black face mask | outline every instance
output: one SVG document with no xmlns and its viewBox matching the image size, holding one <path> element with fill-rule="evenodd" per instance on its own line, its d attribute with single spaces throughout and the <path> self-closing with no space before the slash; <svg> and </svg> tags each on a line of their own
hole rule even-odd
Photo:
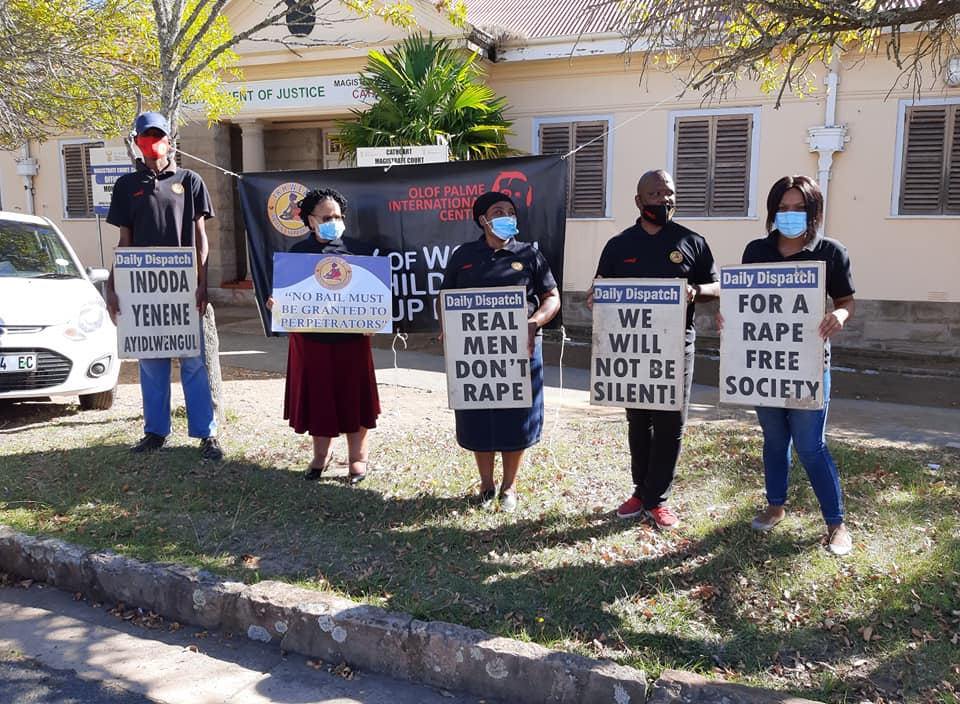
<svg viewBox="0 0 960 704">
<path fill-rule="evenodd" d="M 672 218 L 675 211 L 675 207 L 662 204 L 657 205 L 643 205 L 641 208 L 641 217 L 653 225 L 662 226 L 666 225 Z"/>
</svg>

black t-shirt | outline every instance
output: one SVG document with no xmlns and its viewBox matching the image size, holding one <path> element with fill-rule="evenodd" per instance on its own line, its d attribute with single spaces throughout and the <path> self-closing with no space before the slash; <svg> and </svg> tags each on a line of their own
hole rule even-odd
<svg viewBox="0 0 960 704">
<path fill-rule="evenodd" d="M 482 288 L 504 286 L 524 286 L 526 290 L 527 310 L 528 318 L 539 308 L 543 295 L 557 288 L 557 284 L 545 258 L 533 244 L 512 238 L 500 250 L 494 250 L 486 243 L 485 236 L 481 235 L 478 239 L 461 245 L 451 256 L 446 267 L 440 289 Z"/>
<path fill-rule="evenodd" d="M 330 241 L 321 241 L 312 233 L 292 245 L 288 253 L 323 254 L 349 255 L 353 254 L 342 238 Z M 342 343 L 362 337 L 362 333 L 291 333 L 300 334 L 314 341 L 329 343 Z"/>
<path fill-rule="evenodd" d="M 214 213 L 209 193 L 200 175 L 188 169 L 178 169 L 172 161 L 167 169 L 158 175 L 142 165 L 137 171 L 121 176 L 114 185 L 106 222 L 119 227 L 129 227 L 132 231 L 132 246 L 141 247 L 194 247 L 194 222 L 198 217 L 211 218 Z"/>
<path fill-rule="evenodd" d="M 670 221 L 652 236 L 643 229 L 638 218 L 637 223 L 609 240 L 602 251 L 596 273 L 599 278 L 685 278 L 691 285 L 712 283 L 718 281 L 719 276 L 711 250 L 702 236 L 676 222 Z M 685 343 L 689 345 L 695 341 L 694 312 L 695 305 L 691 302 L 687 307 Z"/>
<path fill-rule="evenodd" d="M 850 261 L 846 248 L 837 240 L 819 237 L 808 243 L 798 252 L 787 257 L 782 256 L 778 248 L 779 233 L 775 230 L 766 237 L 754 240 L 748 243 L 743 253 L 742 264 L 751 264 L 811 261 L 822 261 L 826 263 L 825 282 L 826 294 L 833 299 L 848 297 L 855 293 L 851 272 Z M 825 363 L 829 365 L 831 353 L 830 340 L 825 340 Z"/>
</svg>

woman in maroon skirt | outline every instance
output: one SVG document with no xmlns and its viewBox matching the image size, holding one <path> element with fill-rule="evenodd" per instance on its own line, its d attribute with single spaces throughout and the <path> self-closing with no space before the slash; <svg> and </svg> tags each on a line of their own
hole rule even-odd
<svg viewBox="0 0 960 704">
<path fill-rule="evenodd" d="M 368 454 L 367 431 L 375 427 L 380 406 L 369 337 L 359 333 L 294 333 L 290 333 L 284 407 L 284 416 L 296 433 L 309 433 L 313 441 L 313 457 L 304 476 L 308 480 L 318 480 L 332 460 L 331 439 L 344 432 L 347 437 L 350 482 L 355 485 L 366 477 Z M 332 189 L 317 189 L 309 192 L 299 204 L 301 217 L 312 234 L 291 247 L 290 253 L 329 254 L 352 254 L 342 239 L 347 202 L 343 195 Z M 272 297 L 267 303 L 268 309 L 273 307 Z"/>
</svg>

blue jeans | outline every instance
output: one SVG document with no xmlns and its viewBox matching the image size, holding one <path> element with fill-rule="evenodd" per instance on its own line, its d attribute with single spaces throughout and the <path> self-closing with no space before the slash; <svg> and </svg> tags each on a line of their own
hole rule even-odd
<svg viewBox="0 0 960 704">
<path fill-rule="evenodd" d="M 773 506 L 782 506 L 786 502 L 792 444 L 806 472 L 812 487 L 818 499 L 823 517 L 828 526 L 843 523 L 844 514 L 838 469 L 827 447 L 824 434 L 828 408 L 830 388 L 830 372 L 828 368 L 824 375 L 824 407 L 818 410 L 807 410 L 761 407 L 755 408 L 763 433 L 763 454 L 766 494 L 768 503 Z"/>
<path fill-rule="evenodd" d="M 201 332 L 201 356 L 180 358 L 181 385 L 184 393 L 189 437 L 200 438 L 215 436 L 217 428 L 206 366 Z M 171 358 L 140 359 L 139 367 L 144 416 L 144 427 L 146 432 L 165 437 L 171 432 Z"/>
</svg>

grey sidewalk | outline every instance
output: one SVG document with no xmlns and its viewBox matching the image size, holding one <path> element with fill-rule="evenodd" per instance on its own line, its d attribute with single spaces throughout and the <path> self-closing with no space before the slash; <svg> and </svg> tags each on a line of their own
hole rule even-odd
<svg viewBox="0 0 960 704">
<path fill-rule="evenodd" d="M 960 409 L 837 398 L 830 401 L 830 414 L 827 430 L 831 436 L 953 447 L 960 450 Z M 218 310 L 222 365 L 283 373 L 286 366 L 286 338 L 264 337 L 260 323 L 251 309 Z M 405 350 L 401 341 L 394 341 L 394 349 L 374 348 L 374 359 L 379 383 L 446 393 L 443 359 L 437 344 L 435 353 Z M 623 413 L 617 409 L 589 406 L 589 370 L 575 367 L 545 365 L 545 399 L 548 406 L 548 423 L 551 406 L 582 413 L 587 412 L 599 414 Z M 755 416 L 751 409 L 718 405 L 718 388 L 698 384 L 694 386 L 690 417 L 693 421 L 744 420 L 753 422 Z"/>
</svg>

